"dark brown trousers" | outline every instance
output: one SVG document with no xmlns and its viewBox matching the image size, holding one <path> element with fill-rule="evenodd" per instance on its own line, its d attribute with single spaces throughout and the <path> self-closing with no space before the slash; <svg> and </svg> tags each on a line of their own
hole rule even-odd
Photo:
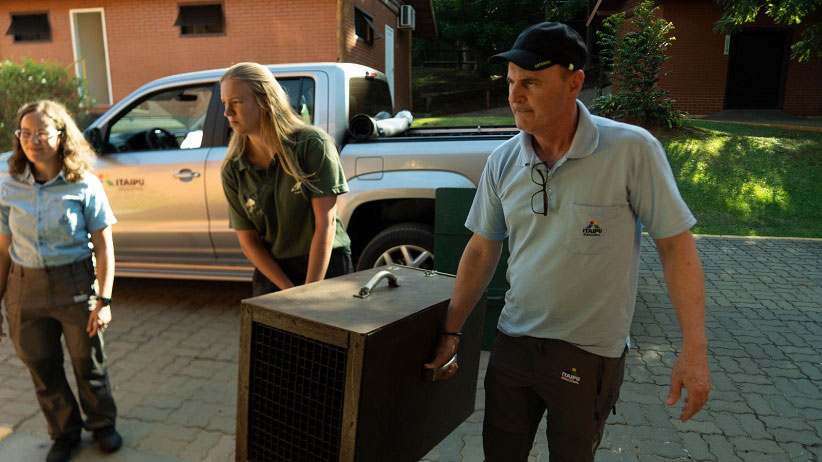
<svg viewBox="0 0 822 462">
<path fill-rule="evenodd" d="M 9 334 L 18 356 L 27 367 L 34 383 L 37 399 L 47 421 L 51 438 L 79 438 L 83 425 L 78 405 L 64 373 L 61 336 L 65 336 L 65 343 L 70 356 L 78 388 L 80 404 L 87 417 L 86 428 L 92 430 L 114 425 L 117 413 L 106 371 L 102 332 L 89 339 L 86 328 L 93 300 L 95 276 L 91 258 L 73 264 L 45 269 L 25 268 L 12 263 L 7 282 L 5 302 L 9 324 Z"/>
<path fill-rule="evenodd" d="M 486 462 L 510 462 L 527 461 L 541 418 L 546 412 L 547 434 L 550 461 L 592 461 L 603 434 L 605 422 L 610 411 L 614 411 L 624 373 L 625 353 L 619 358 L 607 358 L 593 354 L 560 340 L 525 337 L 510 337 L 498 331 L 485 376 L 485 415 L 483 429 L 483 444 Z"/>
</svg>

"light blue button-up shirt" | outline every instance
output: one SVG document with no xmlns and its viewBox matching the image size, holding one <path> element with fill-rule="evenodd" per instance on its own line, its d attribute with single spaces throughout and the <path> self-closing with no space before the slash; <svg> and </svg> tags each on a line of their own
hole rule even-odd
<svg viewBox="0 0 822 462">
<path fill-rule="evenodd" d="M 38 268 L 61 266 L 90 257 L 92 247 L 89 233 L 101 230 L 116 222 L 101 183 L 92 173 L 85 172 L 81 181 L 68 182 L 61 171 L 56 177 L 42 184 L 36 182 L 28 165 L 19 180 L 9 175 L 0 182 L 0 234 L 13 235 L 9 254 L 13 262 L 23 267 Z"/>
<path fill-rule="evenodd" d="M 533 150 L 533 136 L 523 132 L 499 146 L 489 157 L 465 226 L 472 231 L 490 240 L 510 239 L 507 276 L 510 285 L 498 326 L 506 335 L 560 339 L 597 355 L 615 358 L 622 356 L 634 312 L 637 291 L 641 222 L 654 240 L 670 237 L 689 229 L 696 221 L 680 195 L 663 147 L 650 133 L 641 128 L 590 115 L 585 106 L 578 102 L 579 118 L 573 141 L 567 153 L 545 175 L 546 215 L 535 213 L 533 208 L 542 206 L 542 185 L 534 181 L 531 170 L 534 162 L 540 161 Z"/>
</svg>

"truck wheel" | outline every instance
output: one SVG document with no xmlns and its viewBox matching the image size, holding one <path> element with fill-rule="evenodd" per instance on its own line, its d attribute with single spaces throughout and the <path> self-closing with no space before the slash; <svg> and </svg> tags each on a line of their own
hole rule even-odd
<svg viewBox="0 0 822 462">
<path fill-rule="evenodd" d="M 432 230 L 429 226 L 413 223 L 403 223 L 389 227 L 376 235 L 363 250 L 357 264 L 357 271 L 390 264 L 396 264 L 426 269 L 434 269 L 434 235 Z"/>
</svg>

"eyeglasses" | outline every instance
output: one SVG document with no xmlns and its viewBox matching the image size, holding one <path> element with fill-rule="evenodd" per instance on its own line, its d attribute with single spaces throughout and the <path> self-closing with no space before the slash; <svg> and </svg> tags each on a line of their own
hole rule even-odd
<svg viewBox="0 0 822 462">
<path fill-rule="evenodd" d="M 540 186 L 540 190 L 535 193 L 531 196 L 531 207 L 533 212 L 547 217 L 547 213 L 549 201 L 548 195 L 552 194 L 552 190 L 547 188 L 548 182 L 551 177 L 550 169 L 544 161 L 531 166 L 531 178 L 534 183 Z"/>
<path fill-rule="evenodd" d="M 33 133 L 27 130 L 18 129 L 13 132 L 17 138 L 24 142 L 28 141 L 34 137 L 41 142 L 44 142 L 53 138 L 61 134 L 63 132 L 59 130 L 54 132 L 44 131 L 38 131 Z"/>
</svg>

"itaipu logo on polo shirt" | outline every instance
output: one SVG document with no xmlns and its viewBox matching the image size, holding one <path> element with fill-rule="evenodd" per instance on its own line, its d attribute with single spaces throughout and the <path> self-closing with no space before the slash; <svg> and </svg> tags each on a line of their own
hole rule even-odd
<svg viewBox="0 0 822 462">
<path fill-rule="evenodd" d="M 561 379 L 567 382 L 577 385 L 580 383 L 581 378 L 577 372 L 577 368 L 571 368 L 567 370 L 562 372 L 561 373 Z"/>
<path fill-rule="evenodd" d="M 603 231 L 601 227 L 599 226 L 598 222 L 594 220 L 595 221 L 590 221 L 588 225 L 582 230 L 582 235 L 588 237 L 599 237 Z"/>
</svg>

